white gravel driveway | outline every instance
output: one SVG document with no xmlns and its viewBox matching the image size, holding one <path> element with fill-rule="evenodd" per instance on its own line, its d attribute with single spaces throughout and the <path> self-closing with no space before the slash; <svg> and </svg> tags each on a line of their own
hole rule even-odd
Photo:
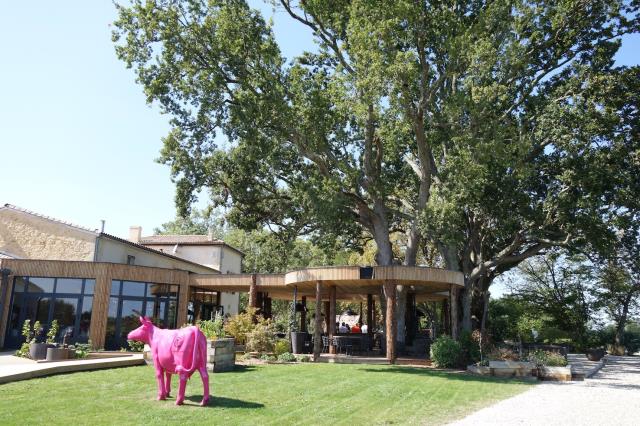
<svg viewBox="0 0 640 426">
<path fill-rule="evenodd" d="M 476 412 L 453 424 L 458 425 L 555 425 L 640 425 L 640 357 L 610 357 L 606 365 L 591 379 L 580 382 L 545 382 L 523 393 Z"/>
</svg>

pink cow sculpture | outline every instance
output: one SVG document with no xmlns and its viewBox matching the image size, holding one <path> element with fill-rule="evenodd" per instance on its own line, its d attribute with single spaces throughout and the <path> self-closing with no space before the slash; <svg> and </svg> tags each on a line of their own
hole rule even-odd
<svg viewBox="0 0 640 426">
<path fill-rule="evenodd" d="M 207 351 L 206 346 L 206 338 L 196 325 L 174 330 L 160 329 L 142 315 L 140 321 L 142 325 L 128 334 L 128 340 L 140 341 L 150 345 L 155 367 L 158 386 L 158 400 L 164 400 L 170 395 L 171 381 L 171 374 L 179 374 L 180 381 L 176 405 L 181 405 L 184 400 L 187 381 L 195 371 L 199 371 L 203 383 L 204 393 L 200 406 L 207 405 L 209 398 L 209 379 L 206 364 Z"/>
</svg>

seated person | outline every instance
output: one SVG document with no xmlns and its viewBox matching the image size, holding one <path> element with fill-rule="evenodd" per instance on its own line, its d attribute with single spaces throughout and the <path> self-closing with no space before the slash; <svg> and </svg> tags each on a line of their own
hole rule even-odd
<svg viewBox="0 0 640 426">
<path fill-rule="evenodd" d="M 363 324 L 361 327 L 361 332 L 364 334 L 368 333 L 368 326 L 367 324 Z"/>
<path fill-rule="evenodd" d="M 356 323 L 353 327 L 352 325 L 350 332 L 353 333 L 361 333 L 361 328 L 359 323 Z"/>
<path fill-rule="evenodd" d="M 348 333 L 349 331 L 345 323 L 343 322 L 342 322 L 339 328 L 339 332 L 342 333 Z"/>
</svg>

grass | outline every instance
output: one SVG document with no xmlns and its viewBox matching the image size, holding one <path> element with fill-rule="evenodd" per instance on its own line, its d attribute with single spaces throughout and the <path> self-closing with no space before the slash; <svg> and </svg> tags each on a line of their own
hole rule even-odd
<svg viewBox="0 0 640 426">
<path fill-rule="evenodd" d="M 529 383 L 418 368 L 371 365 L 294 364 L 239 367 L 233 372 L 210 374 L 212 397 L 208 407 L 197 406 L 202 397 L 202 384 L 196 372 L 187 385 L 185 407 L 174 406 L 177 381 L 174 376 L 171 399 L 156 402 L 156 387 L 153 367 L 143 366 L 60 375 L 0 385 L 0 411 L 3 424 L 162 424 L 326 424 L 438 424 L 458 418 L 498 400 L 517 394 L 529 388 Z"/>
</svg>

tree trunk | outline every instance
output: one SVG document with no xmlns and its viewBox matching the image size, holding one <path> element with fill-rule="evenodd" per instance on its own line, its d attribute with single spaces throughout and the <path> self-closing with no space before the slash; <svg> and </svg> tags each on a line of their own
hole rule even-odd
<svg viewBox="0 0 640 426">
<path fill-rule="evenodd" d="M 395 313 L 397 326 L 396 337 L 396 349 L 397 353 L 401 354 L 404 352 L 406 340 L 406 312 L 407 296 L 408 290 L 406 286 L 400 285 L 396 285 L 396 306 Z"/>
<path fill-rule="evenodd" d="M 472 330 L 472 292 L 471 286 L 467 285 L 467 281 L 465 278 L 465 289 L 462 290 L 460 295 L 462 304 L 462 321 L 461 326 L 462 330 L 468 331 Z"/>
</svg>

